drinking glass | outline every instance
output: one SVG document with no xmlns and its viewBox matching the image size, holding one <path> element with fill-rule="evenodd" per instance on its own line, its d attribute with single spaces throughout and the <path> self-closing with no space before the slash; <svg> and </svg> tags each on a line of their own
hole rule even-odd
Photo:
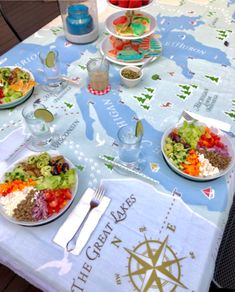
<svg viewBox="0 0 235 292">
<path fill-rule="evenodd" d="M 50 92 L 57 91 L 64 87 L 66 82 L 61 77 L 60 68 L 59 55 L 58 51 L 53 49 L 54 50 L 43 50 L 39 53 L 39 57 L 41 62 L 45 80 L 46 84 L 47 85 L 43 87 L 44 89 L 45 90 Z"/>
<path fill-rule="evenodd" d="M 127 167 L 140 169 L 142 168 L 141 163 L 142 165 L 141 158 L 141 150 L 140 148 L 143 135 L 141 134 L 140 133 L 137 137 L 135 134 L 136 130 L 134 125 L 128 125 L 120 128 L 117 134 L 119 149 L 119 161 Z"/>
<path fill-rule="evenodd" d="M 23 117 L 26 125 L 31 135 L 29 139 L 27 139 L 26 143 L 26 147 L 31 150 L 34 151 L 44 151 L 49 149 L 51 145 L 50 145 L 52 138 L 52 136 L 49 125 L 43 120 L 35 117 L 35 111 L 38 109 L 43 109 L 47 108 L 44 105 L 40 104 L 32 104 L 34 105 L 29 105 L 24 108 L 22 112 Z"/>
<path fill-rule="evenodd" d="M 90 60 L 87 64 L 87 68 L 89 76 L 89 82 L 92 89 L 96 91 L 103 91 L 107 89 L 109 85 L 109 62 L 103 58 L 104 59 L 99 58 L 98 59 L 94 59 Z"/>
</svg>

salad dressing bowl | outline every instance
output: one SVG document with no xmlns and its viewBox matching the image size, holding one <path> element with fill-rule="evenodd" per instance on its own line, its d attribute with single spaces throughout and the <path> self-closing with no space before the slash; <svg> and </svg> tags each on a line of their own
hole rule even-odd
<svg viewBox="0 0 235 292">
<path fill-rule="evenodd" d="M 26 81 L 24 79 L 24 72 L 26 77 L 26 79 L 29 75 L 29 80 L 25 82 L 26 85 L 30 85 L 28 91 L 26 88 L 26 92 L 23 93 L 19 90 L 15 90 L 13 97 L 12 95 L 1 97 L 1 91 L 0 94 L 0 109 L 6 109 L 14 107 L 22 103 L 28 99 L 33 93 L 34 89 L 34 87 L 36 84 L 33 74 L 28 70 L 22 67 L 16 66 L 6 66 L 8 67 L 4 67 L 0 68 L 0 89 L 2 88 L 3 91 L 7 91 L 9 87 L 9 84 L 8 84 L 1 79 L 1 72 L 5 72 L 3 70 L 7 68 L 8 68 L 12 71 L 11 72 L 17 68 L 21 69 L 23 74 L 19 74 L 20 78 L 16 79 L 16 83 L 12 84 L 17 86 L 17 82 L 20 82 L 20 80 Z M 20 97 L 19 95 L 20 91 L 22 95 Z M 4 99 L 6 100 L 4 102 L 3 98 Z"/>
</svg>

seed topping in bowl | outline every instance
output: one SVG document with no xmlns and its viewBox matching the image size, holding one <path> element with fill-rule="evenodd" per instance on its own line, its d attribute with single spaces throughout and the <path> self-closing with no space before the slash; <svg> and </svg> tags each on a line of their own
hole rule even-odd
<svg viewBox="0 0 235 292">
<path fill-rule="evenodd" d="M 137 72 L 127 68 L 125 69 L 123 69 L 121 73 L 123 77 L 127 78 L 128 79 L 136 79 L 140 78 L 141 75 L 140 72 Z"/>
</svg>

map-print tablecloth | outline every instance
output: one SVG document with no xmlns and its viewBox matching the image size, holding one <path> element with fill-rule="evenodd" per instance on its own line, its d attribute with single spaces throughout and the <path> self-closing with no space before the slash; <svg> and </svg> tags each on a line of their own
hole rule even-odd
<svg viewBox="0 0 235 292">
<path fill-rule="evenodd" d="M 5 257 L 12 253 L 17 259 L 15 263 L 20 272 L 21 263 L 24 259 L 24 269 L 31 268 L 30 279 L 38 278 L 37 282 L 44 290 L 56 291 L 133 291 L 134 287 L 138 291 L 170 291 L 174 288 L 178 291 L 198 291 L 203 292 L 208 290 L 213 272 L 215 256 L 218 248 L 218 239 L 221 235 L 218 228 L 193 212 L 181 199 L 176 192 L 172 194 L 168 194 L 158 191 L 150 185 L 139 180 L 113 180 L 103 181 L 102 185 L 106 191 L 106 195 L 112 199 L 109 206 L 79 257 L 67 253 L 60 247 L 51 242 L 60 222 L 56 221 L 50 224 L 52 228 L 45 226 L 27 229 L 6 223 L 3 227 L 5 235 L 1 242 L 2 248 L 6 250 Z M 15 231 L 14 237 L 18 238 L 7 247 L 9 241 L 14 240 L 9 234 L 9 228 Z M 17 249 L 18 240 L 24 243 Z"/>
<path fill-rule="evenodd" d="M 234 16 L 235 4 L 232 0 L 199 1 L 159 0 L 147 10 L 155 16 L 158 24 L 156 33 L 159 37 L 163 47 L 162 57 L 146 68 L 143 80 L 136 88 L 128 89 L 120 85 L 119 66 L 110 65 L 110 76 L 111 92 L 103 96 L 94 96 L 88 92 L 86 65 L 89 59 L 99 56 L 99 48 L 102 41 L 107 35 L 101 22 L 111 13 L 117 11 L 110 8 L 105 1 L 99 1 L 100 17 L 100 38 L 94 43 L 80 46 L 69 43 L 64 37 L 62 25 L 60 17 L 8 52 L 0 57 L 0 66 L 19 65 L 31 70 L 39 84 L 44 84 L 44 79 L 40 71 L 41 67 L 38 55 L 42 47 L 55 48 L 60 52 L 61 72 L 75 79 L 80 78 L 82 87 L 69 85 L 61 92 L 53 94 L 47 93 L 38 85 L 32 97 L 22 105 L 10 110 L 1 110 L 0 115 L 0 138 L 2 142 L 12 132 L 23 125 L 21 111 L 25 104 L 36 102 L 42 102 L 56 115 L 51 127 L 61 135 L 56 145 L 56 149 L 75 163 L 79 176 L 79 191 L 72 208 L 87 187 L 96 187 L 102 178 L 120 178 L 110 164 L 99 161 L 98 156 L 102 154 L 113 159 L 117 151 L 116 134 L 119 127 L 128 123 L 135 122 L 137 118 L 142 119 L 145 131 L 142 149 L 147 161 L 144 173 L 160 182 L 157 189 L 170 193 L 176 191 L 190 208 L 223 229 L 234 192 L 234 171 L 222 178 L 208 182 L 192 182 L 176 174 L 166 165 L 160 150 L 160 142 L 164 129 L 177 122 L 183 108 L 206 116 L 219 119 L 230 124 L 232 131 L 235 131 L 235 82 L 235 55 Z M 47 257 L 48 253 L 52 256 L 50 260 L 68 262 L 68 256 L 54 246 L 51 241 L 56 231 L 65 219 L 65 215 L 53 223 L 30 231 L 22 227 L 14 227 L 0 217 L 1 224 L 8 227 L 0 230 L 1 237 L 1 260 L 16 269 L 18 261 L 26 254 L 25 246 L 20 243 L 22 231 L 28 233 L 27 240 L 40 248 L 42 259 Z M 21 272 L 25 275 L 30 273 L 31 265 L 26 260 Z M 48 270 L 40 270 L 38 274 L 41 284 Z M 54 276 L 62 274 L 52 267 L 50 271 Z M 35 261 L 33 266 L 36 271 L 42 264 Z M 31 281 L 37 284 L 36 280 L 31 277 Z M 48 285 L 45 279 L 44 286 Z M 7 254 L 4 259 L 2 254 Z M 164 241 L 163 237 L 158 241 Z"/>
</svg>

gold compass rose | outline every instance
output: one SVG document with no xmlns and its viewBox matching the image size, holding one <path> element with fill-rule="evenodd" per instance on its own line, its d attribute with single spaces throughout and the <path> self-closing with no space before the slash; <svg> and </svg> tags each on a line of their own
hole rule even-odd
<svg viewBox="0 0 235 292">
<path fill-rule="evenodd" d="M 141 243 L 132 250 L 125 248 L 125 249 L 130 255 L 128 266 L 128 274 L 132 283 L 137 291 L 144 292 L 152 290 L 163 292 L 166 291 L 174 291 L 178 287 L 188 289 L 180 280 L 181 274 L 181 268 L 179 262 L 187 257 L 178 258 L 172 249 L 167 245 L 168 241 L 168 235 L 163 242 L 155 240 L 148 240 L 145 236 L 145 241 Z"/>
</svg>

